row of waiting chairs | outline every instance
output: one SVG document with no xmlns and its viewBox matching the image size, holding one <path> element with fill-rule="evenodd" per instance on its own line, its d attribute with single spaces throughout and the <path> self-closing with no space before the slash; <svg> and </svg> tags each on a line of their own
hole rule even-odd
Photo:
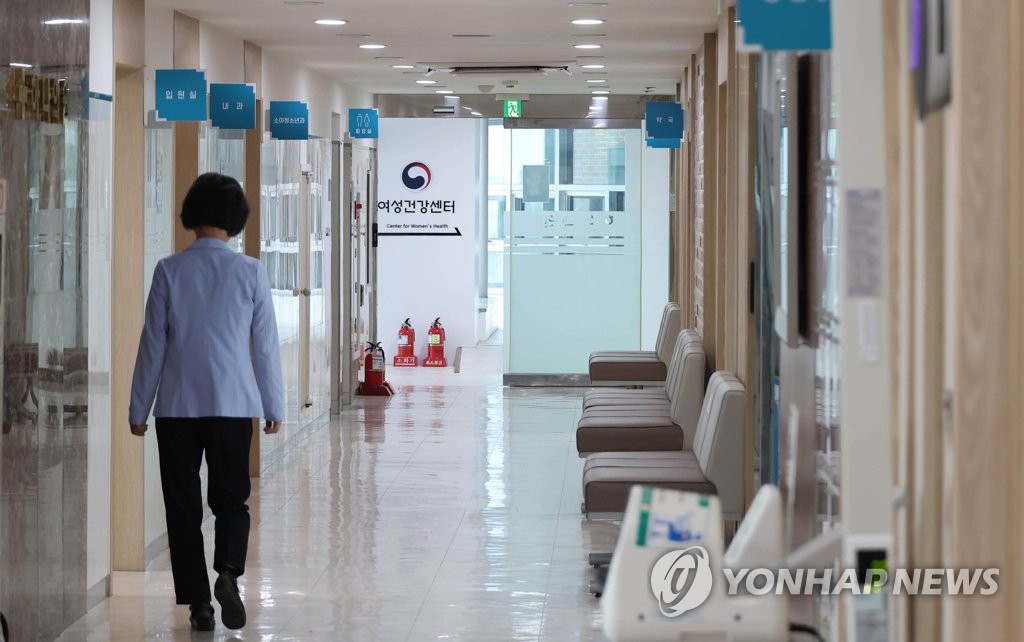
<svg viewBox="0 0 1024 642">
<path fill-rule="evenodd" d="M 716 371 L 705 384 L 706 357 L 701 336 L 694 330 L 678 330 L 678 305 L 670 304 L 665 310 L 658 342 L 659 351 L 668 348 L 663 386 L 638 389 L 595 389 L 584 396 L 582 415 L 575 434 L 579 455 L 586 458 L 583 475 L 583 513 L 591 517 L 621 514 L 625 511 L 631 487 L 637 484 L 719 496 L 724 519 L 738 521 L 744 508 L 744 429 L 747 400 L 745 387 L 732 372 Z M 594 383 L 608 385 L 608 368 L 590 369 Z M 595 565 L 609 561 L 605 554 L 590 557 Z M 622 384 L 622 370 L 612 375 L 616 384 Z"/>
</svg>

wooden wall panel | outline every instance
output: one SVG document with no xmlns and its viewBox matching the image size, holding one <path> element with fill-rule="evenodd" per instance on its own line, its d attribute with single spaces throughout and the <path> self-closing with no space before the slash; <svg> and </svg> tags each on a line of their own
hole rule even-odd
<svg viewBox="0 0 1024 642">
<path fill-rule="evenodd" d="M 954 564 L 966 567 L 1000 566 L 1000 592 L 991 598 L 953 600 L 953 640 L 1024 640 L 1024 486 L 1020 455 L 1024 450 L 1024 254 L 1020 251 L 1024 243 L 1024 133 L 1021 116 L 1024 111 L 1024 54 L 1024 8 L 1018 0 L 996 0 L 980 3 L 969 0 L 954 0 L 954 94 L 958 102 L 955 158 L 959 158 L 956 244 L 957 266 L 956 296 L 959 304 L 956 332 L 957 387 L 953 404 L 954 449 L 953 454 Z"/>
<path fill-rule="evenodd" d="M 138 26 L 145 24 L 145 2 L 141 0 L 115 0 L 113 7 L 113 30 L 116 35 L 114 39 L 114 60 L 119 64 L 140 68 L 145 67 L 145 29 Z"/>
<path fill-rule="evenodd" d="M 730 273 L 729 262 L 733 242 L 730 237 L 729 202 L 730 185 L 728 172 L 730 131 L 728 91 L 729 85 L 728 81 L 717 86 L 717 117 L 716 121 L 717 165 L 715 169 L 717 196 L 713 221 L 715 226 L 715 243 L 712 287 L 705 289 L 705 298 L 712 297 L 714 308 L 715 331 L 713 335 L 714 350 L 715 356 L 714 369 L 735 370 L 731 361 L 731 346 L 728 330 L 730 312 L 728 304 L 728 294 Z"/>
<path fill-rule="evenodd" d="M 672 285 L 670 298 L 680 304 L 683 327 L 690 327 L 692 297 L 688 296 L 690 283 L 688 265 L 692 264 L 692 245 L 688 242 L 691 216 L 687 195 L 691 189 L 691 184 L 689 166 L 691 126 L 689 121 L 691 112 L 688 100 L 691 69 L 684 69 L 681 82 L 678 86 L 677 99 L 684 111 L 684 137 L 679 150 L 675 155 L 674 169 L 676 224 L 674 231 L 674 253 L 672 267 Z"/>
<path fill-rule="evenodd" d="M 128 431 L 127 410 L 130 404 L 132 378 L 138 344 L 132 338 L 140 337 L 143 325 L 143 284 L 144 192 L 144 74 L 141 68 L 118 66 L 115 76 L 111 249 L 111 330 L 112 334 L 111 389 L 112 425 L 111 480 L 111 562 L 113 571 L 143 571 L 145 567 L 144 441 Z M 145 439 L 156 439 L 151 433 Z"/>
<path fill-rule="evenodd" d="M 188 189 L 198 175 L 199 151 L 199 123 L 187 122 L 174 122 L 175 208 L 174 252 L 187 248 L 194 236 L 182 227 L 178 214 Z M 175 69 L 194 69 L 200 67 L 200 20 L 175 11 L 173 29 L 173 64 Z"/>
<path fill-rule="evenodd" d="M 257 117 L 257 125 L 255 129 L 245 131 L 245 194 L 250 207 L 250 214 L 243 237 L 244 251 L 246 255 L 257 259 L 261 258 L 261 156 L 263 134 L 262 129 L 262 118 Z M 259 477 L 261 472 L 261 449 L 262 423 L 257 417 L 254 421 L 253 437 L 250 445 L 249 468 L 250 477 Z M 257 115 L 262 114 L 262 101 L 257 97 L 256 106 Z"/>
<path fill-rule="evenodd" d="M 200 65 L 200 51 L 199 47 L 200 37 L 200 20 L 176 11 L 173 16 L 173 64 L 175 69 L 197 69 Z"/>
<path fill-rule="evenodd" d="M 262 47 L 253 43 L 246 41 L 243 45 L 243 55 L 244 83 L 253 84 L 255 88 L 256 96 L 258 99 L 262 97 L 262 78 L 263 64 Z M 262 124 L 262 114 L 258 109 L 257 114 L 258 124 Z"/>
<path fill-rule="evenodd" d="M 884 7 L 883 34 L 885 69 L 885 101 L 887 132 L 886 167 L 888 179 L 886 210 L 892 213 L 888 218 L 889 252 L 887 269 L 891 285 L 889 292 L 889 309 L 892 358 L 891 369 L 894 402 L 892 407 L 894 484 L 904 489 L 908 496 L 913 496 L 911 436 L 911 383 L 914 379 L 910 345 L 911 307 L 902 303 L 910 300 L 910 271 L 913 267 L 912 241 L 913 237 L 913 191 L 909 177 L 914 129 L 909 116 L 912 89 L 910 75 L 904 71 L 909 65 L 907 58 L 909 50 L 906 40 L 909 31 L 904 20 L 906 4 L 889 3 Z M 894 511 L 893 564 L 899 567 L 911 566 L 910 528 L 913 518 L 914 502 L 908 501 Z M 893 628 L 897 639 L 911 640 L 911 597 L 894 597 Z"/>
<path fill-rule="evenodd" d="M 742 241 L 738 234 L 739 224 L 738 190 L 739 174 L 738 158 L 739 144 L 739 112 L 738 97 L 739 82 L 737 66 L 735 8 L 729 8 L 720 18 L 719 41 L 725 45 L 719 47 L 720 55 L 725 55 L 724 66 L 720 60 L 719 69 L 725 69 L 726 78 L 719 78 L 719 83 L 723 88 L 719 112 L 721 117 L 719 142 L 720 156 L 719 192 L 720 232 L 719 272 L 722 276 L 718 295 L 721 314 L 719 348 L 723 356 L 720 367 L 738 373 L 739 365 L 737 336 L 741 312 L 737 307 L 738 264 Z"/>
<path fill-rule="evenodd" d="M 704 339 L 708 370 L 712 373 L 716 368 L 717 326 L 718 322 L 716 292 L 717 240 L 718 120 L 717 47 L 717 35 L 706 34 L 698 65 L 697 146 L 695 189 L 695 232 L 696 236 L 695 291 L 695 305 L 697 309 L 697 326 Z"/>
<path fill-rule="evenodd" d="M 759 347 L 756 320 L 750 305 L 750 269 L 756 259 L 757 212 L 755 202 L 755 166 L 757 149 L 757 115 L 756 86 L 754 81 L 755 57 L 749 54 L 737 56 L 737 107 L 736 186 L 737 226 L 736 237 L 739 244 L 736 263 L 737 277 L 734 298 L 737 313 L 736 374 L 748 389 L 746 422 L 748 435 L 744 470 L 748 471 L 746 491 L 747 505 L 752 501 L 758 485 L 755 479 L 755 456 L 758 444 L 757 399 L 755 393 L 758 385 Z"/>
</svg>

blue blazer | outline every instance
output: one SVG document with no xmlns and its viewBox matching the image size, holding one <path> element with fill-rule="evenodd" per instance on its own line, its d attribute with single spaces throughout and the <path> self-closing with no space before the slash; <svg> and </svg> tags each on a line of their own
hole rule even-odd
<svg viewBox="0 0 1024 642">
<path fill-rule="evenodd" d="M 284 398 L 277 326 L 266 271 L 259 261 L 234 252 L 223 241 L 201 237 L 185 250 L 160 261 L 155 268 L 134 372 L 129 419 L 134 426 L 146 423 L 156 397 L 155 417 L 191 418 L 204 417 L 261 417 L 275 422 L 284 420 Z"/>
</svg>

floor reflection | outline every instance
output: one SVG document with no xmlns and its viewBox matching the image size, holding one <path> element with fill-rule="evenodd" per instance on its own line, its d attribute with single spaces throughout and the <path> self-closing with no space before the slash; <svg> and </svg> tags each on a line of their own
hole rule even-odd
<svg viewBox="0 0 1024 642">
<path fill-rule="evenodd" d="M 598 602 L 587 593 L 586 552 L 612 548 L 616 532 L 613 524 L 582 521 L 580 513 L 582 463 L 577 457 L 572 436 L 580 411 L 580 391 L 503 390 L 500 373 L 501 347 L 487 347 L 470 356 L 472 367 L 462 372 L 413 370 L 388 373 L 400 394 L 390 399 L 359 399 L 357 405 L 295 447 L 261 479 L 253 502 L 253 527 L 249 569 L 242 582 L 251 624 L 233 638 L 248 640 L 587 640 L 600 639 Z M 60 640 L 189 639 L 185 612 L 173 606 L 169 560 L 165 554 L 153 561 L 147 572 L 118 586 L 121 596 L 109 599 L 68 630 Z M 233 639 L 221 628 L 213 639 Z"/>
</svg>

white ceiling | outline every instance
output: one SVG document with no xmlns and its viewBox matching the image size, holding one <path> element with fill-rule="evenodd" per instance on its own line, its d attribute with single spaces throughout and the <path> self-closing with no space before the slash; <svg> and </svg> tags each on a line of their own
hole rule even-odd
<svg viewBox="0 0 1024 642">
<path fill-rule="evenodd" d="M 292 6 L 281 0 L 149 0 L 191 15 L 262 46 L 265 51 L 288 58 L 376 94 L 433 94 L 441 85 L 458 93 L 481 93 L 478 85 L 495 85 L 493 93 L 508 93 L 503 81 L 516 80 L 516 94 L 588 94 L 598 85 L 585 80 L 606 78 L 612 94 L 673 94 L 687 57 L 698 49 L 704 32 L 715 30 L 719 0 L 606 0 L 604 7 L 570 6 L 569 0 L 326 0 L 315 6 Z M 447 66 L 456 63 L 570 65 L 571 74 L 516 76 L 511 75 L 455 77 L 448 74 L 433 74 L 438 86 L 425 87 L 415 84 L 431 62 Z M 572 18 L 605 18 L 606 24 L 590 27 L 571 25 Z M 313 21 L 322 18 L 348 19 L 349 24 L 338 27 L 317 26 Z M 604 71 L 585 73 L 578 65 L 589 61 L 607 65 Z M 389 48 L 376 51 L 359 49 L 360 43 L 385 43 Z M 602 44 L 599 50 L 577 50 L 573 44 Z M 416 64 L 412 73 L 391 68 L 393 64 Z M 488 34 L 488 38 L 454 38 L 452 34 Z M 350 37 L 364 33 L 368 38 Z M 580 56 L 601 56 L 598 60 Z"/>
</svg>

